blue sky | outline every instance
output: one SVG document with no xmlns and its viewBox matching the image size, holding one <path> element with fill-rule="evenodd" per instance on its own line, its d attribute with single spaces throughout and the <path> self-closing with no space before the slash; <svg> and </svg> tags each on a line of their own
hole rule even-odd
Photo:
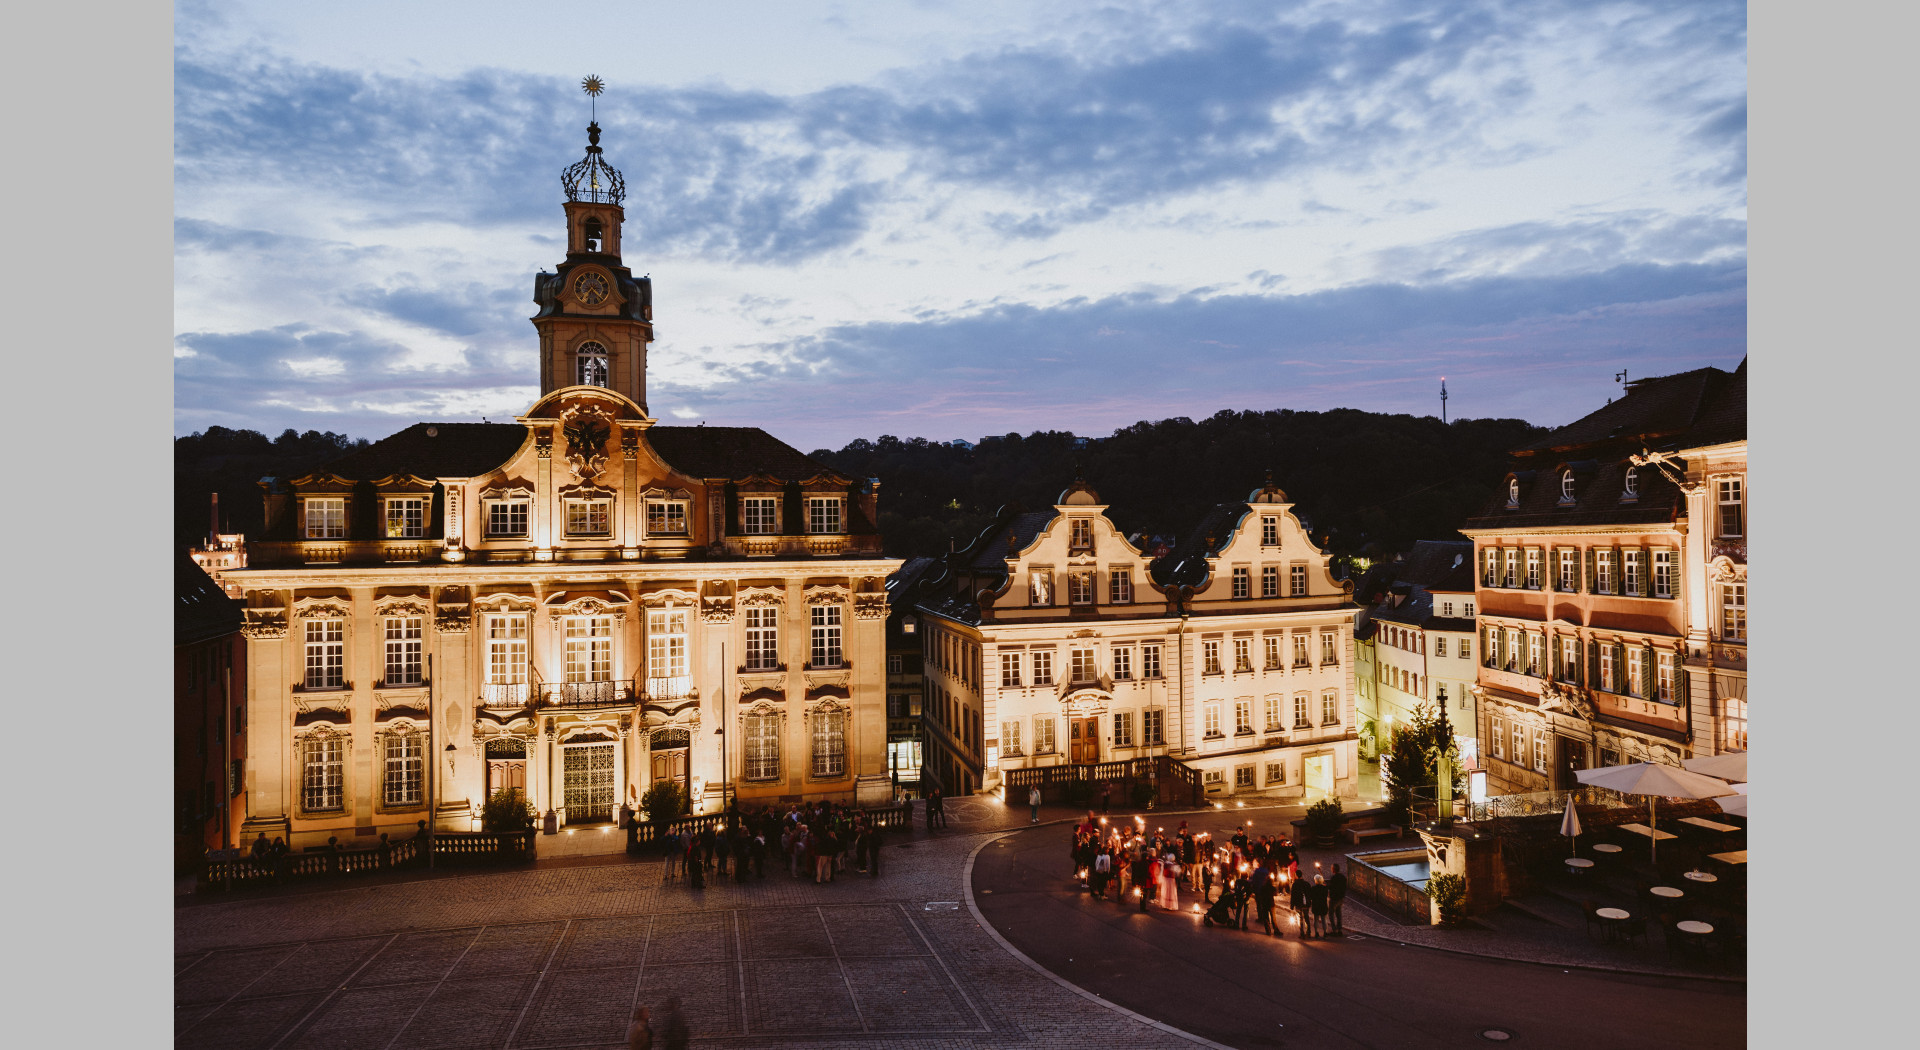
<svg viewBox="0 0 1920 1050">
<path fill-rule="evenodd" d="M 343 3 L 180 3 L 176 16 L 175 428 L 329 429 L 377 439 L 417 420 L 510 419 L 537 394 L 531 276 L 562 257 L 559 173 L 584 146 L 587 72 L 609 82 L 597 108 L 608 158 L 628 176 L 626 263 L 654 280 L 658 337 L 650 360 L 649 407 L 662 420 L 760 426 L 805 449 L 886 433 L 944 439 L 1047 428 L 1101 435 L 1139 420 L 1237 409 L 1345 407 L 1435 415 L 1443 375 L 1451 414 L 1565 423 L 1617 392 L 1613 377 L 1738 363 L 1746 348 L 1746 14 L 1742 4 L 1434 3 L 631 3 L 532 17 L 524 3 Z"/>
</svg>

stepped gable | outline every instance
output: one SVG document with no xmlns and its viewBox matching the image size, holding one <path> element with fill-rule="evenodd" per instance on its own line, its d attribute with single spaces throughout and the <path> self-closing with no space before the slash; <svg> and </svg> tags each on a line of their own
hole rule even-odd
<svg viewBox="0 0 1920 1050">
<path fill-rule="evenodd" d="M 409 475 L 425 479 L 479 477 L 507 463 L 528 438 L 528 428 L 518 423 L 422 423 L 415 424 L 362 449 L 354 450 L 316 469 L 313 474 L 331 474 L 350 480 L 375 480 L 387 477 Z"/>
</svg>

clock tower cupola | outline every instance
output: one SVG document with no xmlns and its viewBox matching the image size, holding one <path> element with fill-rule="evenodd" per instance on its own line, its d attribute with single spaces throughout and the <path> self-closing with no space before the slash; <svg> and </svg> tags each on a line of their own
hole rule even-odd
<svg viewBox="0 0 1920 1050">
<path fill-rule="evenodd" d="M 596 119 L 589 124 L 585 157 L 562 172 L 567 230 L 567 255 L 556 271 L 538 273 L 533 296 L 540 311 L 531 319 L 539 335 L 541 396 L 568 386 L 589 385 L 614 389 L 647 410 L 645 391 L 647 345 L 653 340 L 650 279 L 634 277 L 622 263 L 621 248 L 625 186 L 622 174 L 606 162 L 600 143 L 601 131 Z M 597 96 L 602 86 L 597 77 L 588 77 L 583 85 L 589 96 Z"/>
</svg>

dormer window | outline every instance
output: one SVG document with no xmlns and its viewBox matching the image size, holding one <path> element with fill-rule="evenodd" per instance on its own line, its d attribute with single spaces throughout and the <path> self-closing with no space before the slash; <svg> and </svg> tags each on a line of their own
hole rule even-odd
<svg viewBox="0 0 1920 1050">
<path fill-rule="evenodd" d="M 338 497 L 328 498 L 308 498 L 303 501 L 305 512 L 305 537 L 309 539 L 341 539 L 345 537 L 345 499 Z"/>
<path fill-rule="evenodd" d="M 385 500 L 385 536 L 390 539 L 406 539 L 423 537 L 425 533 L 425 500 L 421 497 L 396 497 Z"/>
<path fill-rule="evenodd" d="M 845 497 L 811 497 L 807 499 L 808 520 L 808 531 L 812 534 L 839 534 L 844 532 L 845 504 Z"/>
<path fill-rule="evenodd" d="M 1520 484 L 1517 478 L 1510 478 L 1508 485 L 1507 507 L 1511 508 L 1515 508 L 1519 505 L 1520 491 Z"/>
<path fill-rule="evenodd" d="M 576 353 L 576 385 L 608 387 L 609 358 L 607 349 L 600 343 L 590 341 L 581 345 Z"/>
<path fill-rule="evenodd" d="M 530 501 L 522 498 L 483 500 L 486 518 L 486 535 L 490 538 L 511 538 L 527 536 Z"/>
<path fill-rule="evenodd" d="M 1637 500 L 1637 470 L 1630 466 L 1624 474 L 1623 483 L 1622 501 L 1629 502 Z"/>
<path fill-rule="evenodd" d="M 1560 503 L 1564 505 L 1575 503 L 1576 481 L 1574 471 L 1568 470 L 1561 475 L 1560 494 Z"/>
<path fill-rule="evenodd" d="M 750 535 L 774 535 L 780 533 L 780 499 L 774 496 L 754 496 L 741 498 L 742 529 L 744 533 Z"/>
<path fill-rule="evenodd" d="M 648 535 L 685 536 L 688 532 L 688 501 L 649 499 L 646 505 Z"/>
<path fill-rule="evenodd" d="M 565 534 L 569 536 L 605 536 L 610 534 L 610 516 L 611 500 L 607 498 L 569 498 L 564 503 Z"/>
</svg>

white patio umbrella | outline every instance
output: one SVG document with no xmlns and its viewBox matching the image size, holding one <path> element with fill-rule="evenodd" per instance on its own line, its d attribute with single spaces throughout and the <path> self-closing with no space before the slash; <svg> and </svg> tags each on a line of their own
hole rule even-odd
<svg viewBox="0 0 1920 1050">
<path fill-rule="evenodd" d="M 1715 801 L 1726 814 L 1742 817 L 1748 816 L 1748 795 L 1743 793 L 1715 798 Z"/>
<path fill-rule="evenodd" d="M 1747 770 L 1747 752 L 1734 752 L 1717 755 L 1699 757 L 1685 760 L 1682 765 L 1685 769 L 1730 782 L 1744 782 L 1748 781 Z"/>
<path fill-rule="evenodd" d="M 1572 847 L 1574 851 L 1573 855 L 1577 855 L 1577 838 L 1582 832 L 1576 809 L 1574 796 L 1570 794 L 1567 799 L 1567 804 L 1559 834 L 1574 839 Z"/>
<path fill-rule="evenodd" d="M 1649 796 L 1649 828 L 1657 832 L 1656 815 L 1657 798 L 1713 798 L 1736 794 L 1733 788 L 1724 781 L 1679 767 L 1653 763 L 1634 763 L 1626 765 L 1596 768 L 1575 771 L 1578 782 L 1627 794 Z M 1657 857 L 1657 834 L 1651 837 L 1650 858 Z"/>
</svg>

